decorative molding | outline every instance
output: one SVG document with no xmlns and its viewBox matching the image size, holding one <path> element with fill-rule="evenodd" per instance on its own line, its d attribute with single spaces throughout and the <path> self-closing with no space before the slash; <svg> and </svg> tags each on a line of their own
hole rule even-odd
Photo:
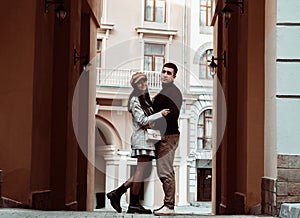
<svg viewBox="0 0 300 218">
<path fill-rule="evenodd" d="M 289 59 L 277 58 L 276 61 L 279 62 L 297 62 L 295 63 L 300 62 L 300 59 Z"/>
<path fill-rule="evenodd" d="M 100 105 L 99 108 L 99 110 L 104 111 L 123 111 L 127 112 L 128 111 L 127 106 L 104 106 Z"/>
<path fill-rule="evenodd" d="M 205 51 L 209 49 L 213 49 L 213 42 L 211 41 L 209 42 L 207 42 L 203 44 L 199 47 L 195 53 L 193 60 L 193 64 L 200 64 L 200 60 L 202 55 Z"/>
<path fill-rule="evenodd" d="M 100 29 L 108 30 L 112 30 L 114 28 L 114 24 L 105 23 L 107 24 L 103 23 L 101 23 L 100 25 Z"/>
<path fill-rule="evenodd" d="M 100 24 L 100 28 L 99 32 L 106 35 L 104 36 L 107 38 L 109 38 L 110 32 L 113 28 L 114 30 L 114 24 L 106 23 L 102 23 Z"/>
<path fill-rule="evenodd" d="M 130 156 L 130 151 L 128 150 L 120 150 L 116 152 L 118 153 L 117 154 L 121 156 Z"/>
<path fill-rule="evenodd" d="M 3 208 L 28 208 L 28 205 L 26 205 L 21 202 L 8 198 L 2 196 L 2 198 L 0 200 L 2 201 L 1 206 Z"/>
<path fill-rule="evenodd" d="M 275 25 L 280 26 L 300 26 L 300 23 L 285 22 L 279 23 L 281 22 L 279 22 Z"/>
<path fill-rule="evenodd" d="M 116 146 L 114 145 L 106 145 L 104 146 L 95 146 L 95 151 L 96 155 L 100 155 L 104 156 L 109 155 L 114 155 L 116 152 Z"/>
<path fill-rule="evenodd" d="M 177 30 L 158 29 L 154 28 L 137 27 L 135 29 L 139 35 L 140 40 L 141 39 L 146 35 L 153 35 L 162 36 L 166 36 L 168 37 L 170 42 L 172 41 L 173 37 L 177 34 Z"/>
<path fill-rule="evenodd" d="M 286 98 L 295 99 L 299 99 L 300 97 L 300 95 L 276 95 L 276 98 Z"/>
<path fill-rule="evenodd" d="M 48 210 L 51 209 L 51 190 L 42 190 L 40 191 L 35 191 L 31 192 L 31 207 L 34 209 L 44 210 Z"/>
<path fill-rule="evenodd" d="M 74 211 L 78 210 L 78 202 L 77 201 L 73 201 L 73 202 L 66 203 L 65 206 L 68 210 L 73 210 Z"/>
<path fill-rule="evenodd" d="M 196 159 L 199 159 L 212 160 L 212 150 L 197 150 L 196 153 Z"/>
</svg>

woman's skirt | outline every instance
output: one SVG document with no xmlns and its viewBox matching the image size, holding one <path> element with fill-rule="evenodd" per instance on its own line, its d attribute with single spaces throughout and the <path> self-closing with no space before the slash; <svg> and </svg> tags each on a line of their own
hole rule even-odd
<svg viewBox="0 0 300 218">
<path fill-rule="evenodd" d="M 137 158 L 139 156 L 150 156 L 151 158 L 155 158 L 155 152 L 154 150 L 140 149 L 132 149 L 131 152 L 131 157 Z"/>
</svg>

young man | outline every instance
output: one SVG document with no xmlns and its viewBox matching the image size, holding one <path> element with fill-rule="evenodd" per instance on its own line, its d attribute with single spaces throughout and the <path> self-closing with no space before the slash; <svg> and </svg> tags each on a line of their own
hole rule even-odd
<svg viewBox="0 0 300 218">
<path fill-rule="evenodd" d="M 155 128 L 160 130 L 162 136 L 162 140 L 158 142 L 156 146 L 157 170 L 158 175 L 162 184 L 165 197 L 164 198 L 164 205 L 160 208 L 152 212 L 156 215 L 174 215 L 175 193 L 175 173 L 173 169 L 173 164 L 176 150 L 178 146 L 179 140 L 178 120 L 182 103 L 182 95 L 180 91 L 174 84 L 174 80 L 176 76 L 178 70 L 176 65 L 172 63 L 166 63 L 163 67 L 161 74 L 162 89 L 155 97 L 153 103 L 153 108 L 155 112 L 160 111 L 165 108 L 169 108 L 170 112 L 165 118 L 157 120 L 155 124 Z"/>
</svg>

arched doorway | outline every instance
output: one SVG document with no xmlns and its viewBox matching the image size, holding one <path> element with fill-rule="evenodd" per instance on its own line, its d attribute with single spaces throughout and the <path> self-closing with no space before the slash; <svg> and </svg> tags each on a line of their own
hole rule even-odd
<svg viewBox="0 0 300 218">
<path fill-rule="evenodd" d="M 195 184 L 194 187 L 190 186 L 190 199 L 191 203 L 196 202 L 198 204 L 202 202 L 211 202 L 212 176 L 212 111 L 212 96 L 207 94 L 205 96 L 201 95 L 198 101 L 195 102 L 191 108 L 192 115 L 190 125 L 191 132 L 190 139 L 190 149 L 191 151 L 190 156 L 193 160 L 191 164 L 190 175 L 190 184 Z"/>
<path fill-rule="evenodd" d="M 107 173 L 106 166 L 107 164 L 105 158 L 107 155 L 111 155 L 115 153 L 115 151 L 119 149 L 121 144 L 121 138 L 118 132 L 115 128 L 110 121 L 96 114 L 95 140 L 95 189 L 94 187 L 95 193 L 95 208 L 101 208 L 105 207 L 106 197 L 105 199 L 106 185 L 106 181 Z M 112 172 L 107 172 L 110 173 Z"/>
</svg>

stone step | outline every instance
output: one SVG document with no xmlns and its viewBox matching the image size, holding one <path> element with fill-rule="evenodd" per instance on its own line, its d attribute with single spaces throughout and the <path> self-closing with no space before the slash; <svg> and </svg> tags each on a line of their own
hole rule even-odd
<svg viewBox="0 0 300 218">
<path fill-rule="evenodd" d="M 279 216 L 281 218 L 300 218 L 300 203 L 283 203 L 281 206 Z"/>
</svg>

